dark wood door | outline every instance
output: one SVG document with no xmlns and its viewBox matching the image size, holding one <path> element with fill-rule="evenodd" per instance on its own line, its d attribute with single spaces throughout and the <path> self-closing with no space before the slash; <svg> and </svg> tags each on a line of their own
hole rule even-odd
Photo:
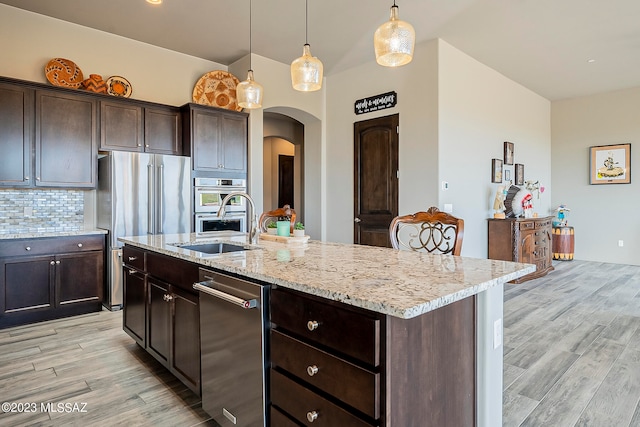
<svg viewBox="0 0 640 427">
<path fill-rule="evenodd" d="M 101 250 L 84 252 L 64 254 L 55 256 L 56 268 L 56 306 L 60 306 L 72 304 L 93 301 L 102 302 L 103 284 L 103 264 L 104 254 Z"/>
<path fill-rule="evenodd" d="M 31 127 L 33 112 L 33 90 L 7 84 L 0 84 L 0 186 L 28 186 L 31 182 L 31 150 L 32 132 Z"/>
<path fill-rule="evenodd" d="M 196 393 L 200 394 L 200 324 L 198 296 L 173 287 L 172 289 L 173 293 L 173 351 L 171 363 L 171 367 Z"/>
<path fill-rule="evenodd" d="M 391 247 L 388 228 L 393 218 L 398 215 L 398 135 L 399 115 L 388 116 L 354 123 L 354 243 L 374 246 Z"/>
<path fill-rule="evenodd" d="M 53 187 L 95 188 L 97 173 L 97 101 L 92 97 L 44 91 L 36 91 L 36 126 L 35 141 L 36 163 L 36 186 Z"/>
<path fill-rule="evenodd" d="M 145 145 L 144 150 L 151 153 L 177 155 L 182 155 L 182 145 L 180 119 L 179 109 L 175 109 L 167 107 L 163 108 L 159 107 L 155 108 L 149 107 L 145 107 L 145 133 Z"/>
<path fill-rule="evenodd" d="M 54 303 L 53 275 L 55 270 L 55 262 L 51 256 L 38 256 L 36 257 L 13 257 L 0 260 L 0 304 L 1 316 L 14 314 L 21 315 L 29 311 L 47 310 L 53 307 Z"/>
<path fill-rule="evenodd" d="M 144 273 L 124 266 L 123 279 L 124 287 L 123 296 L 124 300 L 123 309 L 123 329 L 143 347 L 146 347 L 146 278 Z"/>
<path fill-rule="evenodd" d="M 169 286 L 151 278 L 148 278 L 149 303 L 148 306 L 148 339 L 147 343 L 149 352 L 164 363 L 168 365 L 171 346 L 171 308 Z"/>
<path fill-rule="evenodd" d="M 223 114 L 221 124 L 221 137 L 223 153 L 222 154 L 222 168 L 225 172 L 242 173 L 247 173 L 247 147 L 248 143 L 247 134 L 247 120 L 246 116 L 239 116 Z"/>
<path fill-rule="evenodd" d="M 100 101 L 100 149 L 105 150 L 136 151 L 142 151 L 143 135 L 143 110 L 141 106 L 133 104 L 115 101 Z"/>
<path fill-rule="evenodd" d="M 214 112 L 204 111 L 197 109 L 191 110 L 192 152 L 192 159 L 193 169 L 199 171 L 216 171 L 221 169 L 222 163 L 220 156 L 220 137 L 219 132 L 220 120 L 220 116 Z"/>
</svg>

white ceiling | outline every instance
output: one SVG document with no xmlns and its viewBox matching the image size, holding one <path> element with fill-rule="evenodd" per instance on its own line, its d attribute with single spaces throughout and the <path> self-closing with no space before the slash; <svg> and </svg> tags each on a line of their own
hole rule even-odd
<svg viewBox="0 0 640 427">
<path fill-rule="evenodd" d="M 438 37 L 508 77 L 550 100 L 555 100 L 632 87 L 640 85 L 640 0 L 396 0 L 400 10 L 400 18 L 415 26 L 418 42 Z M 150 5 L 143 0 L 0 0 L 2 3 L 228 65 L 249 52 L 249 0 L 166 0 L 159 6 Z M 373 59 L 372 39 L 375 29 L 387 19 L 392 0 L 308 0 L 308 39 L 313 54 L 323 61 L 326 76 Z M 287 64 L 300 55 L 305 39 L 305 2 L 301 0 L 253 0 L 252 52 Z"/>
</svg>

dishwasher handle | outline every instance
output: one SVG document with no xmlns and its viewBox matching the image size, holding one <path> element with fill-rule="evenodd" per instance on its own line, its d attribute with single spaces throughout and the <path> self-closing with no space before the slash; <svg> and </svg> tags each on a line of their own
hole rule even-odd
<svg viewBox="0 0 640 427">
<path fill-rule="evenodd" d="M 249 309 L 256 308 L 258 304 L 256 299 L 245 300 L 232 295 L 207 286 L 207 284 L 212 283 L 211 281 L 207 280 L 208 281 L 198 282 L 193 284 L 193 288 L 197 290 L 218 298 L 238 306 L 244 309 Z"/>
</svg>

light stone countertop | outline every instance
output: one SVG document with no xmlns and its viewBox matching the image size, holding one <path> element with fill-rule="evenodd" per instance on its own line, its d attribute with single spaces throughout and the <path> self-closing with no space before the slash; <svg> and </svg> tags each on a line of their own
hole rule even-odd
<svg viewBox="0 0 640 427">
<path fill-rule="evenodd" d="M 37 238 L 54 237 L 76 236 L 83 235 L 90 235 L 107 234 L 109 231 L 102 229 L 90 229 L 88 230 L 67 231 L 51 232 L 28 232 L 22 233 L 4 234 L 0 234 L 0 240 L 17 239 Z"/>
<path fill-rule="evenodd" d="M 149 235 L 119 238 L 124 243 L 239 275 L 400 318 L 412 318 L 535 271 L 535 265 L 493 260 L 430 254 L 359 245 L 310 241 L 304 244 L 290 244 L 259 240 L 257 245 L 248 245 L 245 233 L 221 232 L 217 234 L 202 234 Z M 244 245 L 252 250 L 211 255 L 172 246 L 178 244 L 193 244 L 219 241 Z"/>
</svg>

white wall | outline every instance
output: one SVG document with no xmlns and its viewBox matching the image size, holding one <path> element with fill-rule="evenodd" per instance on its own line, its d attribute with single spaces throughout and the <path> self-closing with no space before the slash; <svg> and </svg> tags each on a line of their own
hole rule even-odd
<svg viewBox="0 0 640 427">
<path fill-rule="evenodd" d="M 69 59 L 78 65 L 87 79 L 90 74 L 101 74 L 105 80 L 112 75 L 124 76 L 132 85 L 133 91 L 131 98 L 178 106 L 192 101 L 192 91 L 199 78 L 210 70 L 227 70 L 226 66 L 89 28 L 0 4 L 0 49 L 4 58 L 0 63 L 0 75 L 35 82 L 48 83 L 45 76 L 44 69 L 49 60 L 56 57 Z"/>
<path fill-rule="evenodd" d="M 264 196 L 264 210 L 272 210 L 282 206 L 278 206 L 279 182 L 279 175 L 278 171 L 279 159 L 279 155 L 295 156 L 295 146 L 290 142 L 281 138 L 273 137 L 264 137 L 264 152 L 263 156 L 264 174 L 263 182 Z M 296 215 L 298 210 L 296 204 L 292 201 Z M 299 184 L 295 183 L 296 187 Z"/>
<path fill-rule="evenodd" d="M 552 148 L 552 176 L 554 187 L 552 198 L 552 207 L 565 203 L 570 210 L 567 223 L 575 229 L 575 247 L 574 258 L 583 260 L 640 265 L 640 224 L 638 212 L 640 205 L 639 189 L 640 161 L 640 122 L 637 115 L 640 110 L 640 87 L 625 90 L 553 102 L 551 110 Z M 589 146 L 631 143 L 631 184 L 589 185 Z M 618 247 L 618 240 L 624 240 L 624 247 Z"/>
<path fill-rule="evenodd" d="M 353 242 L 354 198 L 354 123 L 360 121 L 399 113 L 399 214 L 407 213 L 425 209 L 438 203 L 437 180 L 438 161 L 437 154 L 437 41 L 432 41 L 417 46 L 413 61 L 408 65 L 398 68 L 388 68 L 377 65 L 374 61 L 331 76 L 327 80 L 327 211 L 330 216 L 331 227 L 327 231 L 327 241 Z M 397 91 L 397 105 L 393 108 L 360 115 L 354 114 L 354 103 L 358 99 L 383 93 Z"/>
<path fill-rule="evenodd" d="M 550 160 L 551 154 L 550 102 L 472 58 L 443 41 L 439 41 L 439 110 L 439 176 L 438 181 L 448 181 L 450 190 L 440 190 L 439 203 L 441 207 L 446 203 L 453 204 L 453 214 L 466 220 L 462 255 L 483 258 L 487 258 L 487 219 L 493 215 L 493 201 L 498 184 L 491 184 L 491 158 L 503 159 L 503 141 L 513 142 L 515 147 L 515 162 L 524 164 L 526 180 L 539 180 L 547 189 L 538 200 L 534 197 L 534 209 L 541 216 L 549 215 L 551 178 Z"/>
</svg>

